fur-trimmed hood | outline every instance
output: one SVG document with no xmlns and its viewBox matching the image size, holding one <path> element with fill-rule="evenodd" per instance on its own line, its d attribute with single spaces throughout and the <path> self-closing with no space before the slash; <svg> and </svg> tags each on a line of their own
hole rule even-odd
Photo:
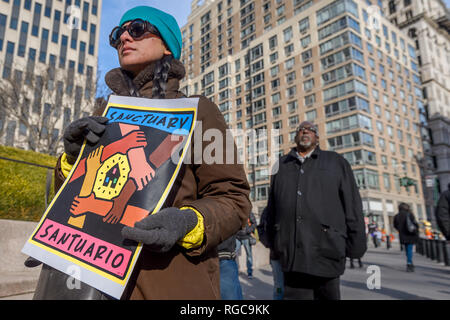
<svg viewBox="0 0 450 320">
<path fill-rule="evenodd" d="M 121 68 L 116 68 L 109 71 L 105 77 L 105 81 L 109 88 L 117 95 L 126 96 L 130 96 L 132 91 L 132 85 L 143 96 L 150 98 L 152 97 L 152 92 L 155 63 L 151 63 L 135 77 L 133 78 L 131 74 Z M 179 89 L 179 82 L 185 75 L 185 69 L 183 65 L 179 60 L 173 59 L 171 63 L 171 67 L 169 71 L 166 92 L 166 98 L 178 98 L 177 94 Z"/>
</svg>

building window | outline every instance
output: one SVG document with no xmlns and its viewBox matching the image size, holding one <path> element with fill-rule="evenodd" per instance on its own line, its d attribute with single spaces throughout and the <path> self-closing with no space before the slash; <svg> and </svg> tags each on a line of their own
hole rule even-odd
<svg viewBox="0 0 450 320">
<path fill-rule="evenodd" d="M 59 10 L 55 10 L 54 13 L 53 29 L 52 34 L 52 40 L 50 40 L 54 43 L 58 43 L 59 36 L 59 32 L 61 19 L 61 13 Z"/>
<path fill-rule="evenodd" d="M 46 0 L 44 12 L 44 16 L 48 17 L 49 18 L 51 17 L 52 5 L 52 1 L 54 0 Z"/>
<path fill-rule="evenodd" d="M 306 32 L 309 28 L 309 18 L 307 17 L 299 21 L 299 29 L 300 33 L 302 33 Z"/>
<path fill-rule="evenodd" d="M 16 30 L 17 30 L 18 24 L 18 20 L 20 9 L 20 0 L 14 0 L 13 2 L 12 13 L 11 11 L 10 28 Z"/>
<path fill-rule="evenodd" d="M 47 50 L 48 46 L 49 30 L 43 28 L 42 30 L 42 34 L 40 47 L 39 58 L 39 62 L 45 63 L 46 62 Z"/>
<path fill-rule="evenodd" d="M 319 39 L 320 40 L 321 40 L 344 29 L 348 27 L 350 27 L 357 32 L 360 33 L 360 28 L 359 23 L 355 20 L 348 16 L 344 16 L 344 17 L 326 26 L 318 31 Z"/>
<path fill-rule="evenodd" d="M 289 70 L 294 67 L 295 63 L 295 58 L 293 58 L 295 57 L 291 58 L 287 60 L 286 59 L 285 65 L 285 69 L 288 70 Z"/>
<path fill-rule="evenodd" d="M 311 121 L 311 122 L 315 120 L 317 117 L 317 112 L 316 110 L 313 110 L 306 112 L 305 116 L 307 121 Z"/>
<path fill-rule="evenodd" d="M 31 34 L 34 36 L 38 37 L 40 22 L 41 15 L 42 5 L 36 2 L 35 5 L 33 17 L 32 29 Z"/>
<path fill-rule="evenodd" d="M 301 57 L 303 62 L 307 62 L 312 56 L 312 49 L 309 49 L 309 50 L 302 52 Z"/>
<path fill-rule="evenodd" d="M 379 177 L 378 172 L 372 170 L 366 169 L 359 169 L 353 171 L 355 178 L 357 184 L 360 189 L 367 189 L 367 188 L 380 190 L 379 189 Z"/>
<path fill-rule="evenodd" d="M 80 41 L 80 49 L 78 65 L 78 73 L 80 74 L 84 74 L 84 68 L 86 49 L 86 43 L 82 41 Z"/>
<path fill-rule="evenodd" d="M 318 11 L 316 15 L 317 25 L 320 25 L 341 14 L 345 12 L 349 12 L 358 18 L 358 11 L 357 4 L 351 0 L 339 0 L 335 1 Z"/>
<path fill-rule="evenodd" d="M 73 29 L 72 32 L 71 39 L 71 43 L 70 47 L 75 50 L 77 50 L 78 34 L 78 29 Z"/>
<path fill-rule="evenodd" d="M 374 141 L 372 135 L 364 132 L 356 132 L 348 134 L 327 139 L 330 150 L 335 150 L 363 145 L 366 145 L 370 147 L 374 147 Z"/>
<path fill-rule="evenodd" d="M 293 32 L 292 27 L 290 27 L 288 28 L 283 31 L 284 42 L 287 42 L 291 40 L 293 36 Z"/>
<path fill-rule="evenodd" d="M 32 0 L 25 0 L 24 3 L 24 9 L 27 10 L 31 10 L 31 8 Z"/>
<path fill-rule="evenodd" d="M 10 78 L 12 69 L 14 56 L 14 51 L 15 45 L 13 42 L 9 42 L 8 40 L 7 45 L 5 60 L 3 71 L 3 76 L 2 74 L 3 79 L 8 79 Z"/>
<path fill-rule="evenodd" d="M 354 32 L 345 32 L 319 45 L 321 55 L 332 50 L 339 48 L 349 43 L 351 43 L 359 47 L 360 48 L 362 48 L 362 45 L 361 38 L 353 33 Z"/>
<path fill-rule="evenodd" d="M 314 102 L 315 104 L 315 94 L 312 94 L 305 96 L 304 100 L 304 104 L 305 106 L 309 106 L 313 105 Z"/>
<path fill-rule="evenodd" d="M 389 14 L 392 14 L 396 12 L 396 7 L 395 0 L 390 0 L 388 5 L 389 7 Z"/>
<path fill-rule="evenodd" d="M 68 37 L 64 35 L 62 35 L 62 38 L 60 52 L 60 58 L 59 67 L 64 69 L 65 67 L 67 52 L 68 41 Z"/>
<path fill-rule="evenodd" d="M 25 57 L 27 39 L 28 31 L 29 24 L 27 22 L 23 21 L 22 21 L 20 33 L 19 43 L 18 50 L 18 56 Z"/>
<path fill-rule="evenodd" d="M 89 3 L 85 1 L 83 3 L 83 7 L 82 24 L 82 30 L 87 31 L 88 26 L 89 8 Z"/>
<path fill-rule="evenodd" d="M 301 43 L 302 47 L 306 47 L 311 43 L 311 39 L 310 35 L 307 36 L 301 39 Z"/>
<path fill-rule="evenodd" d="M 91 13 L 96 16 L 97 16 L 98 8 L 98 0 L 93 0 L 92 3 Z"/>
</svg>

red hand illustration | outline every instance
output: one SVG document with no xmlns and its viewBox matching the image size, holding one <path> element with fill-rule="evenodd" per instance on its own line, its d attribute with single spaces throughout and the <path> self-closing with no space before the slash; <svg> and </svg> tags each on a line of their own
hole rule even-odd
<svg viewBox="0 0 450 320">
<path fill-rule="evenodd" d="M 131 149 L 138 148 L 142 148 L 146 146 L 147 144 L 144 131 L 132 131 L 125 136 L 119 140 L 112 143 L 104 147 L 101 158 L 101 162 L 103 162 L 111 156 L 118 152 L 125 154 Z M 69 182 L 70 183 L 75 180 L 84 175 L 86 171 L 86 158 L 81 159 L 76 169 Z"/>
<path fill-rule="evenodd" d="M 110 144 L 104 148 L 101 160 L 102 162 L 114 154 L 118 152 L 120 153 L 125 154 L 131 149 L 145 147 L 147 144 L 147 142 L 144 131 L 132 131 L 121 139 Z"/>
<path fill-rule="evenodd" d="M 104 222 L 113 224 L 118 223 L 121 219 L 125 211 L 126 206 L 129 200 L 136 190 L 136 187 L 132 180 L 128 180 L 123 189 L 121 193 L 118 197 L 114 199 L 114 203 L 111 210 L 107 214 L 103 219 Z"/>
</svg>

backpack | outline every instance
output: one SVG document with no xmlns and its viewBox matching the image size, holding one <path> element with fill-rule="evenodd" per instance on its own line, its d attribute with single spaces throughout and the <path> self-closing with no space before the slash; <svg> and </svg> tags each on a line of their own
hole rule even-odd
<svg viewBox="0 0 450 320">
<path fill-rule="evenodd" d="M 417 231 L 417 226 L 415 225 L 413 220 L 411 216 L 412 214 L 408 212 L 407 216 L 406 217 L 406 230 L 411 234 L 415 234 Z"/>
</svg>

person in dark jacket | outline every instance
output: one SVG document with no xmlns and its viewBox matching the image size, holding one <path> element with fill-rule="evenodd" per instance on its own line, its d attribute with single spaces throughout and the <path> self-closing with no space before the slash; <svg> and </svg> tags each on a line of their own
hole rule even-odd
<svg viewBox="0 0 450 320">
<path fill-rule="evenodd" d="M 220 274 L 220 291 L 222 300 L 243 300 L 242 289 L 240 283 L 238 266 L 236 260 L 236 235 L 233 235 L 227 239 L 217 246 L 219 258 Z"/>
<path fill-rule="evenodd" d="M 362 203 L 352 170 L 348 162 L 341 156 L 335 152 L 321 150 L 318 144 L 318 128 L 313 123 L 305 121 L 298 127 L 295 139 L 297 146 L 279 160 L 278 170 L 272 177 L 267 208 L 268 212 L 268 236 L 271 247 L 280 259 L 284 277 L 284 299 L 340 299 L 340 275 L 344 274 L 346 257 L 357 259 L 363 256 L 367 248 L 364 219 L 362 209 Z"/>
<path fill-rule="evenodd" d="M 447 241 L 450 241 L 450 182 L 448 185 L 448 189 L 442 193 L 438 201 L 435 213 L 438 226 L 440 230 L 443 234 Z"/>
<path fill-rule="evenodd" d="M 401 245 L 404 245 L 406 254 L 407 262 L 407 272 L 414 272 L 413 257 L 413 250 L 414 244 L 418 241 L 419 235 L 419 226 L 414 216 L 410 210 L 409 204 L 404 203 L 400 203 L 398 207 L 399 212 L 394 218 L 394 226 L 398 231 Z M 408 216 L 416 227 L 416 230 L 412 233 L 408 231 L 407 224 L 407 220 L 406 222 Z"/>
<path fill-rule="evenodd" d="M 255 230 L 256 226 L 256 219 L 253 213 L 251 212 L 246 225 L 242 229 L 238 231 L 236 239 L 236 252 L 240 252 L 239 251 L 242 245 L 245 249 L 246 255 L 247 275 L 249 279 L 253 279 L 253 266 L 252 245 L 251 241 L 255 241 L 252 239 L 252 234 Z"/>
</svg>

